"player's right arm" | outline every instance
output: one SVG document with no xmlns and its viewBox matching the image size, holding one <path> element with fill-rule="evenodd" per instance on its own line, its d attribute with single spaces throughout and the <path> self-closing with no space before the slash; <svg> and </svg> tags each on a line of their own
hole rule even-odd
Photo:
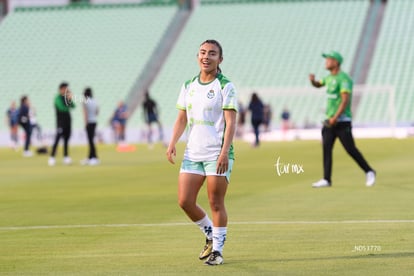
<svg viewBox="0 0 414 276">
<path fill-rule="evenodd" d="M 314 74 L 310 74 L 309 77 L 309 79 L 312 85 L 317 88 L 322 87 L 323 85 L 319 80 L 318 82 L 315 78 L 315 75 Z"/>
<path fill-rule="evenodd" d="M 166 153 L 168 161 L 173 164 L 175 164 L 174 159 L 176 155 L 176 150 L 175 146 L 181 136 L 186 128 L 187 124 L 187 117 L 186 110 L 180 109 L 179 108 L 177 118 L 174 125 L 173 130 L 172 137 L 171 139 Z"/>
</svg>

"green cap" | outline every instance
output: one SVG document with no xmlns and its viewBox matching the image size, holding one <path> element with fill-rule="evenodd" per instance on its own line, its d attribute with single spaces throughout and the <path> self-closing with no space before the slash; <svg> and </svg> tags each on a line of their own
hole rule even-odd
<svg viewBox="0 0 414 276">
<path fill-rule="evenodd" d="M 343 60 L 343 58 L 340 53 L 339 53 L 335 51 L 332 51 L 328 53 L 324 53 L 321 55 L 325 58 L 331 58 L 336 60 L 341 64 Z"/>
</svg>

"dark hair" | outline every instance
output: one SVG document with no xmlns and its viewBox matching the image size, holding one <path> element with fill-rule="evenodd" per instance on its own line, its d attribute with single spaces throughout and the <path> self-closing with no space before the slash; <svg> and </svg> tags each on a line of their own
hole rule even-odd
<svg viewBox="0 0 414 276">
<path fill-rule="evenodd" d="M 94 97 L 92 95 L 92 89 L 88 87 L 84 90 L 84 97 L 86 98 L 90 98 Z"/>
<path fill-rule="evenodd" d="M 206 40 L 202 43 L 199 45 L 201 46 L 208 43 L 208 44 L 212 44 L 217 46 L 219 49 L 219 57 L 222 58 L 223 56 L 223 50 L 221 44 L 216 40 L 212 39 L 208 39 Z M 217 68 L 218 73 L 221 73 L 222 72 L 220 67 L 218 65 Z"/>
<path fill-rule="evenodd" d="M 67 82 L 63 82 L 59 85 L 59 89 L 65 88 L 68 87 L 68 83 Z"/>
<path fill-rule="evenodd" d="M 20 102 L 22 106 L 27 100 L 29 98 L 25 95 L 23 97 L 22 95 Z"/>
<path fill-rule="evenodd" d="M 261 101 L 257 93 L 258 92 L 253 91 L 252 95 L 251 96 L 251 102 L 259 102 Z"/>
</svg>

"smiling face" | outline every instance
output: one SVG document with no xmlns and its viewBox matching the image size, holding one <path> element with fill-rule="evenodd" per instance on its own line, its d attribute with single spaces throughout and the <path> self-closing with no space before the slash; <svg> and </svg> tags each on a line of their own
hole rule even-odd
<svg viewBox="0 0 414 276">
<path fill-rule="evenodd" d="M 221 63 L 223 59 L 221 50 L 220 49 L 217 44 L 205 42 L 200 47 L 197 57 L 200 68 L 202 74 L 213 74 L 215 75 L 217 73 L 219 64 Z"/>
</svg>

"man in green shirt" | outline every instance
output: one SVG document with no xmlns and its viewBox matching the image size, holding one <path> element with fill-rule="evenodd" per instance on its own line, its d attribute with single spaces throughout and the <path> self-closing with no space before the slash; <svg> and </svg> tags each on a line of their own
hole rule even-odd
<svg viewBox="0 0 414 276">
<path fill-rule="evenodd" d="M 338 52 L 332 51 L 322 55 L 326 60 L 326 69 L 331 73 L 321 80 L 317 81 L 314 74 L 309 75 L 310 82 L 313 86 L 318 88 L 323 86 L 327 86 L 327 98 L 326 119 L 322 130 L 323 152 L 324 178 L 312 184 L 314 188 L 329 187 L 332 185 L 331 177 L 332 171 L 332 153 L 335 140 L 338 138 L 347 152 L 357 163 L 366 174 L 366 186 L 373 186 L 375 182 L 376 174 L 374 170 L 370 167 L 362 155 L 356 147 L 352 134 L 352 114 L 351 109 L 353 81 L 345 72 L 341 71 L 340 67 L 343 61 L 342 57 Z"/>
<path fill-rule="evenodd" d="M 55 96 L 54 104 L 56 115 L 57 130 L 55 140 L 52 149 L 51 155 L 48 161 L 49 166 L 53 166 L 56 164 L 55 157 L 56 152 L 58 144 L 60 139 L 63 138 L 64 144 L 64 157 L 63 162 L 68 165 L 72 163 L 72 161 L 68 153 L 68 145 L 69 139 L 71 135 L 71 119 L 70 110 L 76 107 L 72 99 L 72 94 L 68 87 L 68 83 L 64 82 L 59 85 L 59 94 Z"/>
</svg>

